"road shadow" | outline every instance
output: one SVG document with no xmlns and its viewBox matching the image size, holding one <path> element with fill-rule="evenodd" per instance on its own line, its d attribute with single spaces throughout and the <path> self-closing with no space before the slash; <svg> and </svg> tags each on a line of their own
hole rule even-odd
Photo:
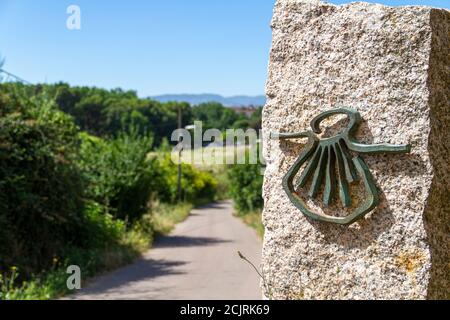
<svg viewBox="0 0 450 320">
<path fill-rule="evenodd" d="M 95 282 L 82 285 L 87 287 L 82 289 L 80 293 L 82 295 L 99 295 L 106 292 L 109 294 L 119 291 L 122 286 L 127 286 L 134 282 L 138 282 L 153 279 L 162 276 L 184 274 L 176 268 L 186 264 L 186 262 L 179 261 L 157 260 L 146 258 L 144 258 L 139 260 L 135 263 L 122 268 L 96 279 Z M 77 295 L 67 297 L 69 298 L 76 299 Z"/>
<path fill-rule="evenodd" d="M 155 243 L 153 247 L 156 248 L 180 247 L 206 246 L 210 246 L 218 244 L 233 242 L 231 240 L 227 240 L 218 238 L 206 237 L 202 237 L 180 236 L 169 236 L 163 237 L 158 239 Z"/>
<path fill-rule="evenodd" d="M 223 209 L 227 207 L 227 203 L 226 201 L 223 201 L 219 202 L 214 202 L 207 204 L 196 207 L 194 210 L 197 209 Z"/>
</svg>

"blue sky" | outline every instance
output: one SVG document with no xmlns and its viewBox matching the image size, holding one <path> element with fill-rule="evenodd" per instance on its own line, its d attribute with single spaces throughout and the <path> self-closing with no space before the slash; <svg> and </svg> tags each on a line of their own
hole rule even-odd
<svg viewBox="0 0 450 320">
<path fill-rule="evenodd" d="M 60 0 L 0 0 L 0 55 L 6 58 L 5 69 L 31 82 L 54 82 L 62 80 L 75 85 L 92 85 L 108 88 L 119 87 L 136 90 L 142 96 L 170 93 L 216 93 L 229 96 L 239 94 L 255 95 L 263 94 L 271 39 L 270 22 L 274 0 Z M 81 8 L 82 30 L 67 30 L 66 25 L 66 9 L 73 3 Z M 416 4 L 450 8 L 450 0 L 421 1 L 417 0 L 389 1 L 378 1 L 390 5 L 401 5 Z M 335 3 L 344 3 L 350 1 L 329 1 Z"/>
</svg>

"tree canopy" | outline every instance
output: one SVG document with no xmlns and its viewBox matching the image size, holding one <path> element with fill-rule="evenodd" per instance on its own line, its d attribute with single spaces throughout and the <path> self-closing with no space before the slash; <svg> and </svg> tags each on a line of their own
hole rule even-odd
<svg viewBox="0 0 450 320">
<path fill-rule="evenodd" d="M 183 127 L 197 120 L 203 121 L 203 130 L 214 128 L 221 130 L 232 128 L 240 128 L 245 129 L 250 128 L 259 129 L 261 121 L 261 108 L 256 108 L 251 117 L 215 102 L 204 103 L 193 107 L 183 102 L 171 102 L 163 103 L 147 98 L 140 98 L 135 91 L 125 91 L 121 89 L 106 90 L 94 87 L 73 87 L 65 83 L 37 85 L 26 85 L 18 83 L 6 83 L 1 86 L 8 91 L 21 91 L 22 95 L 31 97 L 39 93 L 43 93 L 55 101 L 60 110 L 72 116 L 81 130 L 93 135 L 103 137 L 115 137 L 121 132 L 131 127 L 136 128 L 140 134 L 153 134 L 155 146 L 159 146 L 164 138 L 170 137 L 173 130 L 178 127 L 178 109 L 182 111 L 182 123 Z"/>
</svg>

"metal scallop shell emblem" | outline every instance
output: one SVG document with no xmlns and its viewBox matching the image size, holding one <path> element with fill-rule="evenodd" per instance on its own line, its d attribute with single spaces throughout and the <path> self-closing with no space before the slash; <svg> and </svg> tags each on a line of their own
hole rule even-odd
<svg viewBox="0 0 450 320">
<path fill-rule="evenodd" d="M 282 185 L 290 200 L 303 214 L 315 220 L 344 225 L 350 224 L 361 218 L 376 207 L 379 203 L 379 194 L 372 175 L 360 154 L 399 153 L 409 153 L 411 149 L 410 145 L 374 144 L 370 145 L 358 143 L 353 137 L 361 121 L 361 116 L 357 111 L 349 108 L 340 108 L 326 111 L 315 117 L 311 122 L 312 131 L 308 131 L 296 133 L 271 133 L 271 139 L 278 139 L 309 138 L 306 145 L 295 162 L 284 177 Z M 326 215 L 312 212 L 296 191 L 309 185 L 307 193 L 310 198 L 316 198 L 322 185 L 323 189 L 323 204 L 326 208 L 334 201 L 340 201 L 345 208 L 352 208 L 352 200 L 350 196 L 349 185 L 360 179 L 362 180 L 366 193 L 365 199 L 348 215 L 344 217 Z M 320 124 L 324 119 L 337 114 L 343 114 L 348 116 L 349 120 L 348 126 L 340 133 L 332 137 L 320 139 L 317 135 L 321 133 Z M 298 173 L 305 163 L 304 169 L 299 176 Z"/>
</svg>

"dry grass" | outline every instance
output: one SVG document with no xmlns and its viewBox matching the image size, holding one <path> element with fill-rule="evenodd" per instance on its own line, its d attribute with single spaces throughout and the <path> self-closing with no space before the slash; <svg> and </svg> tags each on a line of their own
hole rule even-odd
<svg viewBox="0 0 450 320">
<path fill-rule="evenodd" d="M 173 229 L 176 224 L 181 222 L 185 220 L 189 215 L 189 214 L 192 209 L 192 204 L 188 203 L 179 204 L 175 206 L 159 203 L 155 203 L 152 208 L 152 216 L 151 216 L 153 228 L 156 235 L 162 235 L 170 233 Z"/>
</svg>

